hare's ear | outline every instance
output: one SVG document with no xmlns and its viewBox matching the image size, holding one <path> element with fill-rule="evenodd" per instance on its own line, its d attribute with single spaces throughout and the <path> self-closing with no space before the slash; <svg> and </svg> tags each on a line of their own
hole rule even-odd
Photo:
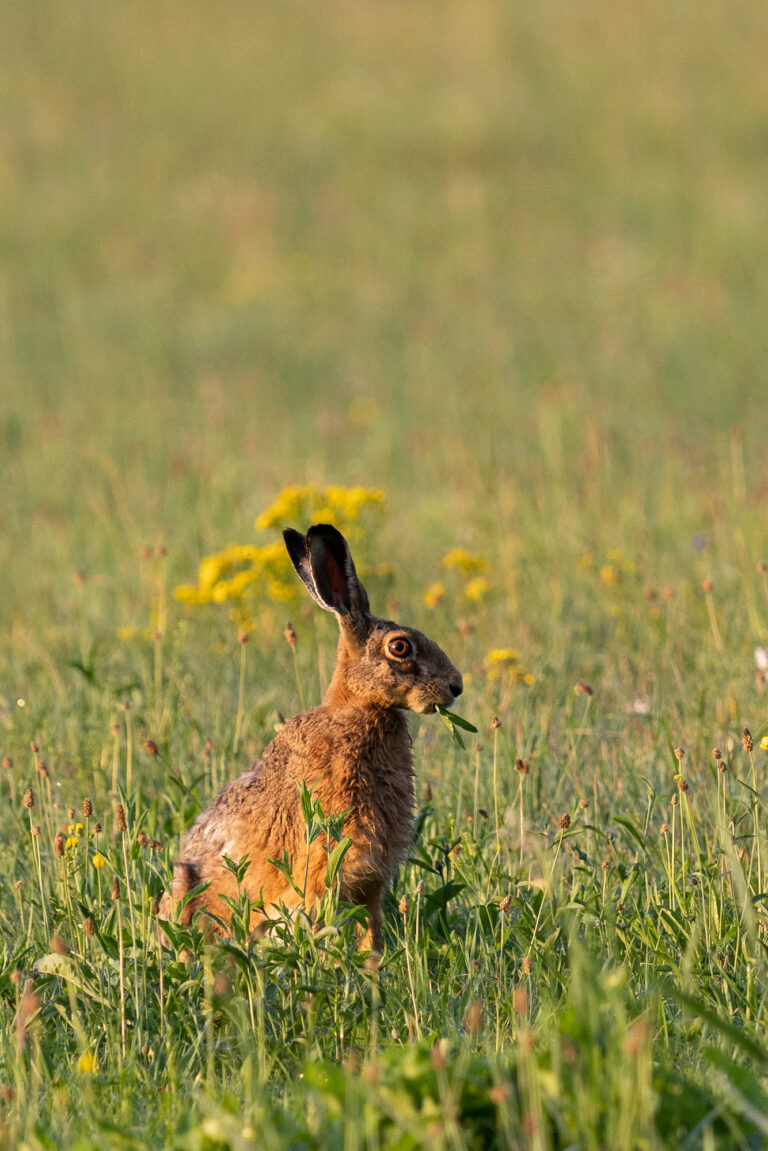
<svg viewBox="0 0 768 1151">
<path fill-rule="evenodd" d="M 349 548 L 344 538 L 338 530 L 330 525 L 320 524 L 310 528 L 306 537 L 289 529 L 283 533 L 291 561 L 313 598 L 324 608 L 335 613 L 342 622 L 349 622 L 359 635 L 370 628 L 370 613 L 368 597 L 357 576 Z"/>
</svg>

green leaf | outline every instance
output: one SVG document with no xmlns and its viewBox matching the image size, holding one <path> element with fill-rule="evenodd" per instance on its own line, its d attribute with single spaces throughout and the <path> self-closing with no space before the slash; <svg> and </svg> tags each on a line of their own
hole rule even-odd
<svg viewBox="0 0 768 1151">
<path fill-rule="evenodd" d="M 442 706 L 438 705 L 436 709 L 438 713 L 452 725 L 463 729 L 470 732 L 477 733 L 478 728 L 469 721 Z"/>
<path fill-rule="evenodd" d="M 35 964 L 36 972 L 42 975 L 49 975 L 63 979 L 89 998 L 107 1008 L 111 1008 L 113 1004 L 100 994 L 97 988 L 89 983 L 83 976 L 73 956 L 51 953 L 41 957 Z"/>
<path fill-rule="evenodd" d="M 335 879 L 344 858 L 347 852 L 352 845 L 352 839 L 346 835 L 335 846 L 329 856 L 326 872 L 325 883 L 327 887 L 331 887 Z"/>
<path fill-rule="evenodd" d="M 710 1006 L 704 1002 L 678 989 L 674 989 L 672 994 L 677 1001 L 696 1016 L 701 1018 L 719 1033 L 747 1054 L 763 1065 L 768 1064 L 768 1050 L 731 1021 L 721 1016 Z"/>
<path fill-rule="evenodd" d="M 645 843 L 642 834 L 634 823 L 627 818 L 617 816 L 613 815 L 613 820 L 627 830 L 644 851 Z"/>
<path fill-rule="evenodd" d="M 438 911 L 444 910 L 450 900 L 465 888 L 466 884 L 451 880 L 449 882 L 428 895 L 425 901 L 425 918 L 428 918 Z"/>
</svg>

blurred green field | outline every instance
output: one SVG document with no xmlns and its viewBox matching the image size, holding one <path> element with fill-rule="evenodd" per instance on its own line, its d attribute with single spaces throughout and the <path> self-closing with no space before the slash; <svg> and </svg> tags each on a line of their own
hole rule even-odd
<svg viewBox="0 0 768 1151">
<path fill-rule="evenodd" d="M 0 1142 L 26 1149 L 149 1146 L 189 1148 L 759 1147 L 768 1133 L 765 1046 L 765 696 L 752 651 L 768 641 L 767 532 L 768 25 L 762 3 L 576 2 L 243 4 L 0 0 L 0 619 L 0 751 L 14 764 L 0 775 L 8 815 L 0 834 Z M 303 686 L 315 703 L 333 660 L 333 623 L 301 603 L 259 605 L 247 654 L 243 739 L 233 754 L 240 668 L 237 629 L 225 605 L 189 609 L 171 596 L 210 552 L 276 538 L 253 520 L 289 484 L 367 485 L 388 494 L 355 546 L 375 603 L 432 634 L 467 675 L 463 712 L 480 727 L 479 744 L 460 752 L 434 720 L 413 718 L 423 835 L 387 911 L 388 950 L 380 973 L 364 969 L 348 928 L 323 947 L 299 928 L 274 947 L 241 946 L 240 967 L 198 941 L 190 967 L 158 948 L 149 910 L 194 813 L 266 744 L 279 717 L 299 708 L 285 617 L 294 619 Z M 53 835 L 88 795 L 103 826 L 104 892 L 81 842 L 63 870 Z M 488 561 L 488 589 L 473 600 L 440 558 L 459 545 Z M 116 779 L 130 815 L 128 836 L 113 833 Z M 42 834 L 32 840 L 22 794 L 34 787 Z M 66 970 L 45 959 L 55 930 L 70 948 Z M 509 648 L 520 654 L 500 677 L 489 653 Z M 163 846 L 149 856 L 135 841 L 140 829 Z M 709 753 L 717 744 L 731 769 L 719 775 Z M 118 909 L 106 896 L 115 873 L 123 885 Z M 690 791 L 677 792 L 677 745 Z M 424 593 L 444 582 L 442 602 L 428 607 Z M 120 1043 L 120 1001 L 128 1012 L 125 1052 Z M 528 847 L 519 853 L 520 794 Z"/>
</svg>

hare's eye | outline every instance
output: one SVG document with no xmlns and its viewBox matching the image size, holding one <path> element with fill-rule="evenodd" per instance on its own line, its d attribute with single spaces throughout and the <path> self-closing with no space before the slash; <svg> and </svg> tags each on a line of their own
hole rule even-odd
<svg viewBox="0 0 768 1151">
<path fill-rule="evenodd" d="M 399 659 L 403 659 L 412 653 L 412 647 L 407 639 L 399 637 L 389 641 L 387 645 L 387 651 L 389 655 Z"/>
</svg>

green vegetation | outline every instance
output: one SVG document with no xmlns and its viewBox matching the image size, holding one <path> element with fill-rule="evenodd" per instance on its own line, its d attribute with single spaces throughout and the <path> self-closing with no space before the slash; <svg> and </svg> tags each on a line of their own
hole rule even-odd
<svg viewBox="0 0 768 1151">
<path fill-rule="evenodd" d="M 758 1148 L 767 1143 L 766 957 L 768 838 L 765 670 L 753 652 L 768 642 L 766 471 L 768 30 L 762 3 L 445 3 L 233 4 L 0 0 L 0 196 L 0 603 L 0 796 L 0 1145 L 27 1150 L 171 1146 L 182 1151 L 273 1149 Z M 333 663 L 335 624 L 309 602 L 270 547 L 280 536 L 265 510 L 292 486 L 386 492 L 361 518 L 354 546 L 374 607 L 429 632 L 466 674 L 459 710 L 478 734 L 433 717 L 412 717 L 419 803 L 417 844 L 387 903 L 381 963 L 356 952 L 356 911 L 338 906 L 332 883 L 315 917 L 281 921 L 267 940 L 248 941 L 245 906 L 235 906 L 231 940 L 214 946 L 172 925 L 164 948 L 152 917 L 183 833 L 219 788 L 260 754 L 282 716 L 318 702 Z M 334 867 L 343 866 L 343 828 L 306 796 L 307 834 L 327 837 Z M 199 568 L 204 557 L 227 557 L 215 571 L 228 593 L 217 603 Z"/>
</svg>

